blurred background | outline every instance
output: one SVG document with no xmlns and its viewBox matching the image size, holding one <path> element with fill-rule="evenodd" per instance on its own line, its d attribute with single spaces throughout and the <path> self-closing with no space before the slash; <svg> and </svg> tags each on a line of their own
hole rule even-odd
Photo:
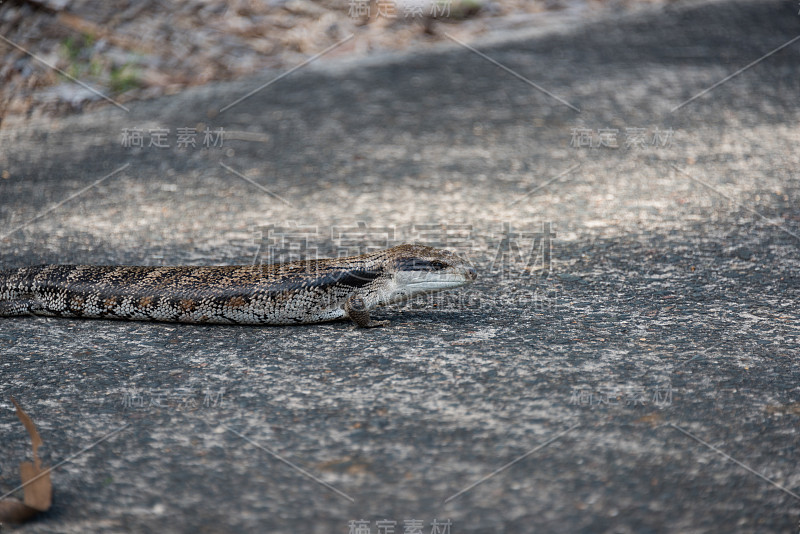
<svg viewBox="0 0 800 534">
<path fill-rule="evenodd" d="M 346 56 L 360 56 L 415 47 L 428 48 L 446 39 L 444 31 L 457 38 L 469 40 L 490 32 L 506 32 L 551 24 L 574 18 L 576 22 L 613 11 L 624 13 L 669 0 L 253 0 L 125 1 L 77 0 L 5 1 L 0 1 L 0 120 L 6 123 L 29 117 L 72 113 L 107 104 L 96 92 L 68 80 L 67 74 L 121 103 L 151 98 L 214 81 L 237 79 L 267 68 L 282 69 L 292 67 L 352 34 L 358 37 L 326 54 L 328 59 Z M 58 68 L 62 74 L 46 66 L 43 62 Z"/>
</svg>

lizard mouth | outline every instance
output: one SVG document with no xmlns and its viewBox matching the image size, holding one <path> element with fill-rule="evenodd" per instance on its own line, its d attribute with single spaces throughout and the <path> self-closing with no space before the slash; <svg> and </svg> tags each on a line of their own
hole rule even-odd
<svg viewBox="0 0 800 534">
<path fill-rule="evenodd" d="M 454 272 L 421 272 L 399 273 L 396 277 L 396 281 L 398 285 L 415 293 L 420 292 L 427 292 L 458 288 L 474 281 L 477 275 L 472 267 Z"/>
<path fill-rule="evenodd" d="M 465 268 L 465 273 L 466 279 L 470 282 L 475 281 L 477 277 L 477 272 L 475 268 L 471 266 L 469 266 Z"/>
</svg>

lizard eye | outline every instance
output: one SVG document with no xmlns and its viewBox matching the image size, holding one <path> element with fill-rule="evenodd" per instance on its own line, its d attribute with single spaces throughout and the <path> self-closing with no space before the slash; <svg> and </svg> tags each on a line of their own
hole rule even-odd
<svg viewBox="0 0 800 534">
<path fill-rule="evenodd" d="M 430 262 L 430 266 L 432 267 L 432 270 L 441 270 L 447 268 L 447 264 L 444 262 L 436 260 L 434 260 Z"/>
</svg>

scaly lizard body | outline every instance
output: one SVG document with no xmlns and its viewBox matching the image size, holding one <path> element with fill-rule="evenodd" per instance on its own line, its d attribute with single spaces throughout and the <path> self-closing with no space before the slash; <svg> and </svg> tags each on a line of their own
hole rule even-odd
<svg viewBox="0 0 800 534">
<path fill-rule="evenodd" d="M 193 266 L 170 267 L 66 265 L 48 265 L 0 271 L 0 316 L 33 315 L 201 323 L 272 325 L 308 324 L 350 317 L 360 327 L 382 326 L 389 321 L 372 321 L 368 312 L 378 306 L 401 301 L 419 294 L 460 287 L 476 279 L 475 269 L 466 261 L 447 251 L 419 245 L 401 245 L 385 250 L 354 257 L 301 261 L 265 266 Z"/>
</svg>

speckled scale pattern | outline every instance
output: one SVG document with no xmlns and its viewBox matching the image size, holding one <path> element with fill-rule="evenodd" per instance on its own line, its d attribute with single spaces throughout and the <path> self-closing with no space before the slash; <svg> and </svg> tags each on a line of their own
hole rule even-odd
<svg viewBox="0 0 800 534">
<path fill-rule="evenodd" d="M 382 251 L 346 258 L 301 261 L 265 266 L 124 266 L 50 265 L 27 267 L 0 272 L 0 316 L 32 314 L 50 316 L 204 323 L 272 325 L 303 324 L 346 318 L 345 303 L 354 295 L 361 297 L 368 309 L 394 301 L 399 294 L 409 295 L 393 281 L 396 270 L 421 258 L 434 258 L 451 268 L 469 264 L 449 252 L 419 245 L 402 245 Z"/>
</svg>

